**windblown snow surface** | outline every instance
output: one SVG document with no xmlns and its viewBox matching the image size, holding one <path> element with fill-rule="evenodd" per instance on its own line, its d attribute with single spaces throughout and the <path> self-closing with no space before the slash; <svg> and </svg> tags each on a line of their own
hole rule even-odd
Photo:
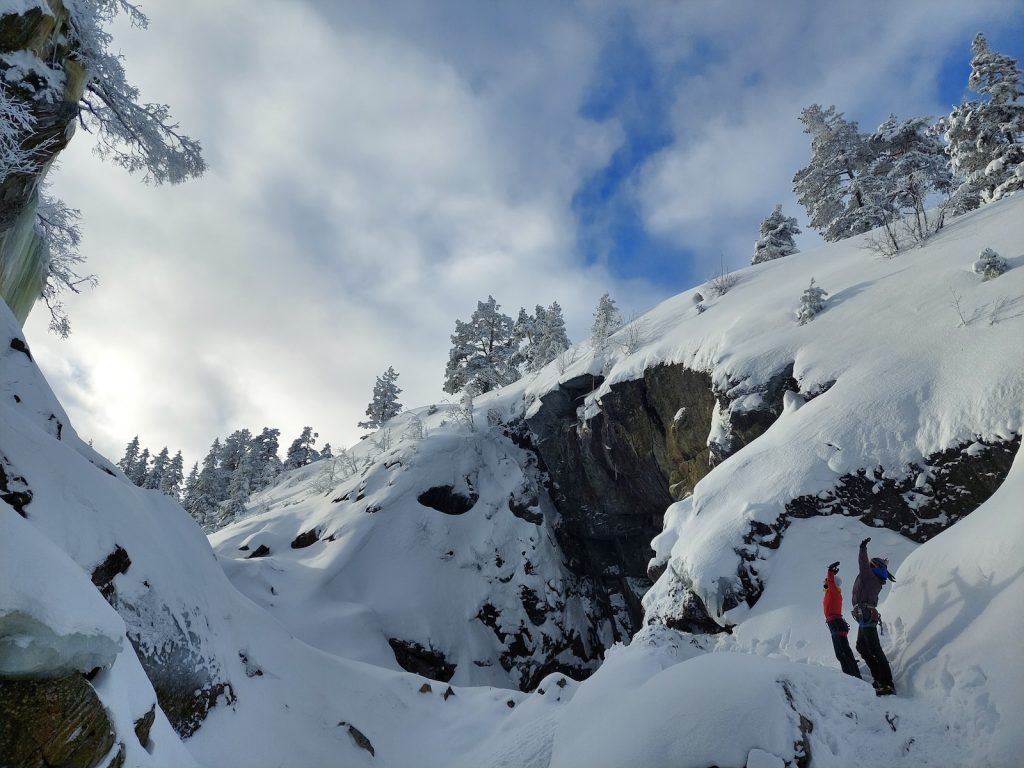
<svg viewBox="0 0 1024 768">
<path fill-rule="evenodd" d="M 20 476 L 34 494 L 23 518 L 3 504 L 4 527 L 53 568 L 37 569 L 48 588 L 34 591 L 4 558 L 1 615 L 24 613 L 59 635 L 92 635 L 115 660 L 98 692 L 124 735 L 155 698 L 132 647 L 105 603 L 84 599 L 65 615 L 56 602 L 89 586 L 88 573 L 119 545 L 133 562 L 113 583 L 141 603 L 147 590 L 179 620 L 189 615 L 196 643 L 232 685 L 234 701 L 221 700 L 194 735 L 181 742 L 160 717 L 149 750 L 134 749 L 128 764 L 247 766 L 642 766 L 781 768 L 786 765 L 1018 766 L 1024 751 L 1024 666 L 1018 641 L 1024 630 L 1024 459 L 1019 455 L 1000 491 L 969 516 L 922 545 L 841 515 L 794 520 L 777 549 L 756 552 L 765 590 L 756 604 L 723 611 L 723 595 L 735 586 L 738 548 L 750 520 L 774 522 L 789 499 L 830 489 L 842 474 L 867 466 L 894 478 L 929 453 L 981 439 L 1007 439 L 1021 432 L 1024 412 L 1024 195 L 954 220 L 925 247 L 880 260 L 854 239 L 740 271 L 738 285 L 718 298 L 701 285 L 706 311 L 698 314 L 690 290 L 660 305 L 613 338 L 612 351 L 596 357 L 586 341 L 534 376 L 477 399 L 472 431 L 447 404 L 406 414 L 352 450 L 355 466 L 332 473 L 321 463 L 297 470 L 253 500 L 249 516 L 212 537 L 217 557 L 182 508 L 154 492 L 137 489 L 78 439 L 32 361 L 4 343 L 0 352 L 0 447 L 7 477 Z M 565 625 L 586 630 L 587 595 L 574 592 L 556 544 L 545 534 L 557 513 L 539 486 L 528 454 L 491 425 L 524 417 L 557 382 L 600 371 L 607 379 L 580 410 L 582 420 L 597 412 L 608 387 L 674 361 L 707 372 L 735 403 L 791 362 L 800 391 L 766 433 L 713 469 L 689 498 L 670 507 L 651 556 L 667 570 L 644 599 L 648 617 L 669 611 L 682 586 L 696 590 L 718 620 L 735 625 L 731 635 L 691 636 L 650 623 L 630 643 L 611 646 L 597 672 L 581 683 L 555 672 L 525 695 L 498 662 L 496 637 L 475 618 L 483 601 L 507 610 L 510 631 L 520 624 L 518 590 L 527 585 L 550 607 Z M 887 555 L 898 581 L 882 594 L 883 644 L 894 667 L 898 696 L 876 699 L 869 684 L 841 674 L 819 610 L 825 564 L 838 558 L 849 585 L 855 573 L 857 542 L 868 535 L 872 553 Z M 387 638 L 396 636 L 439 651 L 456 666 L 453 693 L 398 669 Z M 416 501 L 425 490 L 446 485 L 475 502 L 462 514 L 446 514 Z M 830 294 L 823 314 L 798 327 L 793 313 L 812 276 Z M 985 282 L 970 267 L 985 246 L 1000 252 L 1012 269 Z M 530 502 L 532 522 L 511 514 L 506 500 L 519 494 Z M 374 754 L 359 745 L 348 724 L 370 739 Z M 20 333 L 4 309 L 6 337 Z M 605 645 L 612 628 L 594 627 Z M 290 546 L 310 530 L 309 546 Z M 50 413 L 64 425 L 58 440 Z"/>
</svg>

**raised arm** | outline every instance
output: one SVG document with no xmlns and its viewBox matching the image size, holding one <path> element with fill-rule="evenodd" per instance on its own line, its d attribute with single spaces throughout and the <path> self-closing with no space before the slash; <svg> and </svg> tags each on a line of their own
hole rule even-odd
<svg viewBox="0 0 1024 768">
<path fill-rule="evenodd" d="M 871 574 L 870 562 L 867 551 L 867 544 L 871 540 L 869 536 L 860 543 L 858 558 L 859 568 L 860 575 L 864 578 L 868 578 Z"/>
</svg>

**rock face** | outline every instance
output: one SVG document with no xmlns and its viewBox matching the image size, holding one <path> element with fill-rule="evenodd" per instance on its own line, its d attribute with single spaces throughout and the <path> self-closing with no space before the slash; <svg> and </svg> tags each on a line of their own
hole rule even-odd
<svg viewBox="0 0 1024 768">
<path fill-rule="evenodd" d="M 28 106 L 36 122 L 21 144 L 24 150 L 32 150 L 39 166 L 33 173 L 13 173 L 0 182 L 0 294 L 22 324 L 39 295 L 46 276 L 45 255 L 33 227 L 39 190 L 46 173 L 55 158 L 66 146 L 74 130 L 78 107 L 86 81 L 86 71 L 81 61 L 77 39 L 69 22 L 69 13 L 61 0 L 48 0 L 50 13 L 44 13 L 41 7 L 26 7 L 24 12 L 0 14 L 0 72 L 12 96 Z"/>
<path fill-rule="evenodd" d="M 639 599 L 652 583 L 648 570 L 651 540 L 661 531 L 664 511 L 674 501 L 686 496 L 713 466 L 763 433 L 782 412 L 783 392 L 794 388 L 791 366 L 758 386 L 737 385 L 724 392 L 715 391 L 710 374 L 680 365 L 661 365 L 645 370 L 643 378 L 617 383 L 600 399 L 600 411 L 584 421 L 582 417 L 584 400 L 603 383 L 600 376 L 585 376 L 566 382 L 542 397 L 541 409 L 527 421 L 524 439 L 538 455 L 551 481 L 549 491 L 562 519 L 556 534 L 573 572 L 591 581 L 621 636 L 629 636 L 641 626 L 643 614 Z M 740 411 L 739 404 L 754 405 Z"/>
<path fill-rule="evenodd" d="M 100 700 L 90 684 L 81 674 L 75 673 L 62 678 L 22 680 L 0 679 L 0 759 L 5 768 L 45 768 L 50 765 L 68 768 L 90 768 L 101 764 L 115 744 L 114 728 Z"/>
<path fill-rule="evenodd" d="M 562 518 L 555 533 L 572 571 L 593 588 L 598 618 L 610 618 L 620 637 L 632 635 L 645 621 L 639 599 L 664 570 L 665 563 L 651 563 L 650 541 L 661 532 L 664 510 L 675 501 L 685 497 L 712 468 L 765 433 L 783 411 L 786 396 L 807 402 L 828 389 L 800 394 L 790 364 L 761 381 L 713 383 L 711 375 L 679 365 L 662 365 L 646 369 L 643 378 L 614 384 L 600 399 L 600 410 L 583 420 L 585 400 L 603 384 L 600 376 L 585 376 L 565 382 L 544 396 L 539 411 L 529 419 L 516 439 L 535 451 L 550 481 L 549 492 Z M 1020 436 L 1005 442 L 974 441 L 928 456 L 921 466 L 910 465 L 900 480 L 883 477 L 881 468 L 866 468 L 839 478 L 832 492 L 792 499 L 774 525 L 752 522 L 737 555 L 740 590 L 725 600 L 725 611 L 743 602 L 753 606 L 765 587 L 757 572 L 760 548 L 777 549 L 791 519 L 836 514 L 855 516 L 870 525 L 888 528 L 923 543 L 981 505 L 1004 480 L 1020 443 Z M 673 585 L 675 613 L 646 618 L 673 628 L 702 634 L 730 631 L 713 620 L 701 599 L 681 585 Z"/>
<path fill-rule="evenodd" d="M 129 553 L 118 545 L 92 572 L 92 582 L 125 621 L 128 636 L 156 693 L 158 703 L 177 733 L 185 739 L 198 730 L 209 711 L 223 697 L 228 705 L 236 699 L 233 688 L 224 678 L 220 665 L 213 656 L 204 649 L 198 633 L 192 630 L 192 622 L 205 621 L 202 617 L 189 614 L 175 616 L 160 600 L 151 587 L 141 595 L 128 600 L 118 593 L 115 576 L 129 572 L 132 563 Z"/>
</svg>

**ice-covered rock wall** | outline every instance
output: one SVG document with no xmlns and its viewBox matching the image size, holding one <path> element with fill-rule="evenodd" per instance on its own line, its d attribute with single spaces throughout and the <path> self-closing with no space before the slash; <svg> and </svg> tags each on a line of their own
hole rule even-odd
<svg viewBox="0 0 1024 768">
<path fill-rule="evenodd" d="M 46 278 L 47 255 L 36 232 L 35 217 L 40 187 L 53 161 L 70 140 L 86 80 L 86 73 L 78 51 L 77 39 L 70 25 L 69 12 L 62 0 L 34 0 L 0 6 L 0 78 L 8 96 L 27 105 L 34 122 L 21 141 L 22 148 L 31 151 L 36 168 L 30 172 L 13 172 L 0 181 L 0 294 L 20 323 L 24 322 L 40 294 Z"/>
</svg>

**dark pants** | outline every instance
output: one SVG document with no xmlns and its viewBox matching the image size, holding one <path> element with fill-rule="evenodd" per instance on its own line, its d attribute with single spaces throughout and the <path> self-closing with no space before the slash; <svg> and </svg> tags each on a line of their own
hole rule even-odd
<svg viewBox="0 0 1024 768">
<path fill-rule="evenodd" d="M 848 641 L 849 625 L 841 618 L 827 622 L 831 635 L 836 656 L 844 673 L 862 679 L 858 666 Z"/>
<path fill-rule="evenodd" d="M 877 625 L 869 624 L 859 626 L 856 644 L 856 649 L 867 665 L 877 685 L 881 687 L 894 688 L 891 668 L 881 647 L 877 630 Z"/>
</svg>

